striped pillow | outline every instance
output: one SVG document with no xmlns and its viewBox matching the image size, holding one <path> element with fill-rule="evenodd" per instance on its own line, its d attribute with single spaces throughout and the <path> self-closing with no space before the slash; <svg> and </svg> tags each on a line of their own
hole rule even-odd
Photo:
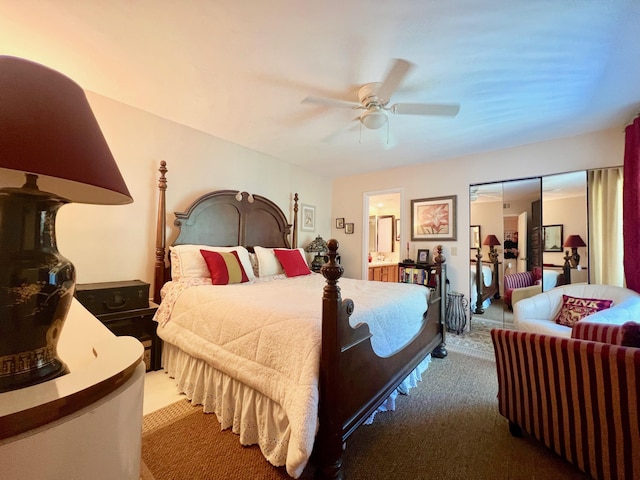
<svg viewBox="0 0 640 480">
<path fill-rule="evenodd" d="M 236 251 L 226 252 L 216 252 L 205 250 L 200 251 L 207 265 L 213 285 L 223 285 L 248 282 L 249 280 Z"/>
<path fill-rule="evenodd" d="M 610 300 L 574 297 L 563 295 L 563 299 L 562 306 L 555 320 L 557 324 L 573 328 L 576 323 L 589 315 L 605 309 L 610 308 L 613 302 Z"/>
</svg>

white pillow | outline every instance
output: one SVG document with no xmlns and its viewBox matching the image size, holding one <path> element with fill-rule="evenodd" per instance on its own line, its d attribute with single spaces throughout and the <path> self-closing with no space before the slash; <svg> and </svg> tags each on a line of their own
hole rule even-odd
<svg viewBox="0 0 640 480">
<path fill-rule="evenodd" d="M 236 251 L 249 280 L 255 279 L 249 256 L 249 252 L 246 248 L 241 246 L 229 247 L 217 247 L 202 245 L 190 245 L 178 245 L 170 247 L 171 271 L 172 280 L 178 281 L 181 278 L 208 278 L 210 275 L 207 265 L 200 251 L 200 249 L 217 252 L 227 252 Z"/>
<path fill-rule="evenodd" d="M 273 248 L 266 248 L 258 246 L 254 247 L 254 249 L 258 262 L 258 277 L 265 277 L 274 275 L 285 274 L 281 264 L 275 255 Z M 306 255 L 303 248 L 296 248 L 301 253 L 302 258 L 306 260 Z"/>
</svg>

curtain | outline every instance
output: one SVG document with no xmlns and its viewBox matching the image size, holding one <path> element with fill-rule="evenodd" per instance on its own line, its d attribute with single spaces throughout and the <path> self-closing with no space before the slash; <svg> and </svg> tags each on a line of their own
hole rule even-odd
<svg viewBox="0 0 640 480">
<path fill-rule="evenodd" d="M 591 283 L 625 286 L 625 280 L 623 262 L 623 178 L 624 174 L 622 166 L 616 168 L 596 169 L 587 171 L 588 185 L 589 238 L 588 242 L 589 256 L 589 275 Z"/>
<path fill-rule="evenodd" d="M 624 176 L 624 201 L 623 205 L 624 231 L 624 270 L 628 287 L 640 293 L 640 250 L 638 244 L 640 237 L 640 115 L 625 129 Z"/>
</svg>

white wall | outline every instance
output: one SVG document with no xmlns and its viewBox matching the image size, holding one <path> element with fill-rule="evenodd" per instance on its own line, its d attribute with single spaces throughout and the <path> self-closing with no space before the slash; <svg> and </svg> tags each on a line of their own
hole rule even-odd
<svg viewBox="0 0 640 480">
<path fill-rule="evenodd" d="M 168 243 L 176 236 L 173 212 L 185 210 L 191 202 L 204 193 L 220 189 L 240 190 L 262 195 L 274 201 L 286 214 L 291 215 L 293 193 L 298 192 L 301 203 L 316 206 L 316 232 L 299 232 L 299 245 L 304 246 L 318 234 L 328 237 L 330 230 L 330 210 L 331 184 L 329 179 L 308 172 L 298 167 L 153 115 L 132 107 L 89 92 L 87 96 L 134 200 L 133 204 L 122 206 L 104 206 L 73 204 L 63 206 L 58 213 L 57 224 L 58 249 L 76 266 L 78 283 L 86 283 L 138 279 L 152 283 L 155 257 L 155 231 L 158 196 L 157 190 L 159 161 L 166 160 L 168 169 L 167 209 Z"/>
<path fill-rule="evenodd" d="M 457 241 L 438 242 L 443 245 L 452 290 L 468 293 L 469 208 L 468 197 L 469 184 L 507 180 L 600 167 L 623 165 L 624 137 L 622 128 L 595 132 L 590 134 L 490 152 L 439 162 L 435 162 L 365 174 L 338 178 L 333 181 L 332 217 L 345 217 L 345 222 L 355 222 L 355 232 L 362 232 L 362 205 L 364 192 L 403 187 L 404 191 L 404 203 L 402 207 L 403 228 L 401 244 L 404 249 L 410 238 L 410 199 L 453 195 L 457 195 Z M 361 278 L 363 249 L 361 235 L 346 235 L 332 225 L 332 236 L 339 240 L 341 257 L 346 277 Z M 416 248 L 429 248 L 432 252 L 436 242 L 411 242 L 411 254 L 415 256 Z"/>
</svg>

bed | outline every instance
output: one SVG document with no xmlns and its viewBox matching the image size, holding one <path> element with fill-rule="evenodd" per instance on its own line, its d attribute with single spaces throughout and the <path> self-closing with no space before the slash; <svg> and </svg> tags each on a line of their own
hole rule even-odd
<svg viewBox="0 0 640 480">
<path fill-rule="evenodd" d="M 470 268 L 470 281 L 471 309 L 474 314 L 483 314 L 490 303 L 491 298 L 500 299 L 499 278 L 499 263 L 496 256 L 491 262 L 485 262 L 481 260 L 481 254 L 478 248 L 477 260 L 472 262 Z"/>
<path fill-rule="evenodd" d="M 261 274 L 269 254 L 296 251 L 298 195 L 293 196 L 293 228 L 278 205 L 260 196 L 225 189 L 200 196 L 184 213 L 176 213 L 175 224 L 180 232 L 167 253 L 166 236 L 166 164 L 162 161 L 160 169 L 158 221 L 156 238 L 154 299 L 158 304 L 158 334 L 164 341 L 162 365 L 192 401 L 217 414 L 223 428 L 233 428 L 243 444 L 258 444 L 270 463 L 285 466 L 288 474 L 297 479 L 311 457 L 318 478 L 342 479 L 342 449 L 349 436 L 361 424 L 371 420 L 379 408 L 393 408 L 394 395 L 413 386 L 432 357 L 445 357 L 444 338 L 445 267 L 436 263 L 430 271 L 436 287 L 342 279 L 343 268 L 336 262 L 338 241 L 329 240 L 328 262 L 320 272 L 288 277 L 279 273 L 257 277 L 241 284 L 214 286 L 200 278 L 172 278 L 177 271 L 175 250 L 232 248 L 242 264 L 246 248 L 250 262 L 257 259 Z M 390 313 L 377 308 L 399 308 L 408 325 L 401 338 L 377 333 Z M 221 313 L 220 319 L 210 319 L 211 312 Z M 352 298 L 343 301 L 341 288 Z M 256 339 L 247 349 L 245 339 Z M 255 265 L 244 268 L 247 277 Z M 298 303 L 293 298 L 310 299 Z M 394 301 L 383 303 L 383 296 Z M 394 332 L 402 329 L 394 324 Z M 260 377 L 266 370 L 267 379 Z"/>
</svg>

